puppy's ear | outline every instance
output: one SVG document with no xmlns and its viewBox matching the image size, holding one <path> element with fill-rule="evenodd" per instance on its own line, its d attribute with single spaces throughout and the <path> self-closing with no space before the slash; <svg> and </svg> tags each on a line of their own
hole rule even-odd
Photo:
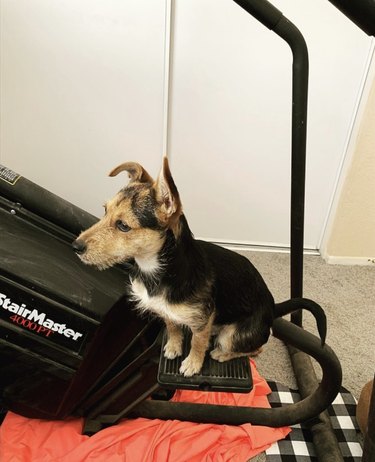
<svg viewBox="0 0 375 462">
<path fill-rule="evenodd" d="M 145 169 L 139 164 L 135 162 L 126 162 L 113 169 L 108 175 L 112 177 L 119 175 L 118 174 L 123 171 L 127 171 L 131 182 L 137 181 L 144 183 L 153 183 L 154 181 Z"/>
<path fill-rule="evenodd" d="M 158 201 L 161 205 L 162 211 L 165 215 L 167 219 L 174 218 L 178 219 L 182 212 L 182 206 L 177 188 L 171 174 L 167 157 L 165 156 L 163 159 L 163 165 L 161 171 L 157 180 L 155 184 L 156 196 Z"/>
</svg>

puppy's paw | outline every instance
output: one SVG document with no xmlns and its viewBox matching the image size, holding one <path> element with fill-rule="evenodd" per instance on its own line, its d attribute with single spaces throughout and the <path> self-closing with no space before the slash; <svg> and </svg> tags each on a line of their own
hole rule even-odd
<svg viewBox="0 0 375 462">
<path fill-rule="evenodd" d="M 189 354 L 182 362 L 179 371 L 182 374 L 186 377 L 190 377 L 194 375 L 195 374 L 199 373 L 202 367 L 202 362 L 198 360 L 190 355 Z"/>
<path fill-rule="evenodd" d="M 182 355 L 182 346 L 181 342 L 170 340 L 166 343 L 166 344 L 164 348 L 164 356 L 168 359 L 172 360 Z"/>
<path fill-rule="evenodd" d="M 224 362 L 229 360 L 233 357 L 230 353 L 226 353 L 221 350 L 222 349 L 216 348 L 210 352 L 210 354 L 211 358 L 219 362 Z"/>
</svg>

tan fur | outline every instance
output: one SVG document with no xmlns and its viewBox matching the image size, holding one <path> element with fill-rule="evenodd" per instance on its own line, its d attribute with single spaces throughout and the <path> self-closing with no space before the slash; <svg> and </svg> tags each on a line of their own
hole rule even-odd
<svg viewBox="0 0 375 462">
<path fill-rule="evenodd" d="M 143 167 L 139 164 L 135 162 L 126 162 L 113 169 L 109 174 L 110 177 L 116 176 L 123 171 L 127 171 L 132 182 L 133 181 L 146 182 L 153 183 L 153 179 Z"/>
<path fill-rule="evenodd" d="M 232 352 L 233 346 L 233 339 L 236 332 L 236 327 L 232 324 L 223 326 L 218 332 L 218 335 L 215 344 L 216 345 L 215 349 L 210 352 L 210 356 L 215 360 L 222 362 L 230 360 L 236 358 L 244 356 L 256 356 L 262 352 L 262 348 L 259 348 L 258 350 L 251 352 L 236 353 Z"/>
<path fill-rule="evenodd" d="M 182 355 L 182 346 L 183 338 L 182 325 L 189 326 L 192 331 L 192 336 L 191 349 L 189 355 L 182 363 L 180 370 L 185 376 L 190 376 L 199 372 L 202 366 L 206 352 L 208 348 L 212 331 L 213 315 L 208 319 L 203 316 L 201 305 L 189 305 L 184 303 L 178 304 L 169 304 L 163 294 L 155 296 L 149 296 L 148 292 L 140 280 L 136 279 L 132 281 L 132 290 L 134 299 L 138 302 L 138 308 L 145 311 L 152 311 L 165 320 L 167 330 L 168 340 L 164 351 L 165 355 L 169 360 Z"/>
<path fill-rule="evenodd" d="M 185 303 L 176 304 L 170 304 L 166 299 L 164 294 L 154 296 L 150 296 L 142 282 L 138 279 L 132 280 L 132 290 L 134 299 L 138 302 L 138 306 L 140 310 L 151 311 L 163 318 L 167 322 L 177 325 L 187 325 L 193 330 L 199 331 L 205 327 L 207 320 L 202 314 L 202 310 L 200 305 L 189 305 Z"/>
<path fill-rule="evenodd" d="M 163 241 L 157 231 L 140 227 L 139 221 L 132 211 L 130 203 L 130 199 L 124 199 L 120 192 L 111 200 L 106 203 L 106 214 L 100 221 L 81 234 L 78 239 L 83 240 L 87 246 L 87 251 L 79 257 L 84 263 L 94 265 L 100 269 L 104 269 L 131 258 L 139 257 L 145 258 L 158 252 L 163 245 Z M 115 224 L 118 219 L 129 225 L 132 229 L 131 233 L 124 233 L 118 230 Z"/>
<path fill-rule="evenodd" d="M 206 351 L 208 350 L 211 334 L 212 326 L 214 318 L 214 314 L 212 314 L 209 319 L 206 325 L 203 329 L 198 330 L 192 329 L 192 333 L 191 348 L 188 356 L 183 360 L 180 368 L 180 372 L 186 376 L 191 376 L 195 374 L 200 372 L 204 361 Z"/>
<path fill-rule="evenodd" d="M 169 359 L 173 359 L 182 355 L 183 332 L 181 326 L 167 319 L 165 320 L 168 336 L 168 340 L 164 348 L 164 353 L 165 357 Z"/>
<path fill-rule="evenodd" d="M 168 223 L 168 227 L 172 230 L 176 238 L 180 235 L 180 229 L 179 218 L 183 212 L 182 205 L 177 188 L 176 187 L 169 168 L 168 159 L 164 157 L 162 169 L 157 180 L 154 185 L 159 203 L 160 202 L 161 206 L 157 212 L 159 220 L 164 223 Z"/>
<path fill-rule="evenodd" d="M 138 308 L 143 311 L 149 311 L 153 312 L 164 319 L 167 328 L 168 340 L 164 350 L 165 356 L 170 360 L 182 355 L 183 332 L 182 325 L 188 326 L 192 331 L 192 336 L 191 349 L 189 355 L 182 363 L 180 370 L 185 376 L 190 376 L 199 372 L 203 364 L 205 354 L 208 348 L 210 339 L 212 332 L 213 314 L 207 319 L 201 305 L 197 304 L 190 305 L 186 303 L 169 303 L 163 293 L 155 296 L 150 296 L 142 282 L 136 278 L 131 283 L 132 291 L 134 300 L 138 302 Z"/>
</svg>

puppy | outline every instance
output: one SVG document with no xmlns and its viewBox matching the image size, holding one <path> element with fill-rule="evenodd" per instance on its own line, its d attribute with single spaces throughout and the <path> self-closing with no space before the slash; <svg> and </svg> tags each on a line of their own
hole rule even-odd
<svg viewBox="0 0 375 462">
<path fill-rule="evenodd" d="M 183 210 L 179 194 L 170 171 L 166 156 L 161 171 L 156 181 L 137 163 L 127 162 L 114 169 L 109 175 L 113 177 L 124 171 L 128 172 L 130 180 L 128 185 L 106 203 L 104 217 L 97 223 L 82 233 L 72 245 L 82 262 L 103 269 L 131 260 L 133 264 L 130 276 L 130 291 L 140 310 L 154 313 L 165 321 L 168 337 L 164 352 L 165 357 L 172 359 L 182 355 L 183 326 L 187 326 L 192 332 L 191 348 L 188 356 L 182 361 L 180 373 L 188 377 L 200 372 L 212 335 L 216 335 L 214 347 L 210 354 L 213 359 L 222 362 L 238 357 L 256 354 L 268 340 L 273 320 L 300 308 L 305 308 L 312 312 L 317 319 L 320 335 L 324 342 L 326 327 L 324 311 L 313 302 L 303 299 L 289 301 L 275 305 L 273 297 L 261 276 L 248 259 L 236 253 L 210 243 L 194 239 Z"/>
</svg>

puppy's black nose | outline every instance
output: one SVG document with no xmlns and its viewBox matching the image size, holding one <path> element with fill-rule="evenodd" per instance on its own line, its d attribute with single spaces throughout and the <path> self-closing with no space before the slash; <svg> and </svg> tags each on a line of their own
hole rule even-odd
<svg viewBox="0 0 375 462">
<path fill-rule="evenodd" d="M 83 240 L 77 239 L 72 244 L 73 250 L 78 254 L 83 254 L 86 250 L 86 244 Z"/>
</svg>

